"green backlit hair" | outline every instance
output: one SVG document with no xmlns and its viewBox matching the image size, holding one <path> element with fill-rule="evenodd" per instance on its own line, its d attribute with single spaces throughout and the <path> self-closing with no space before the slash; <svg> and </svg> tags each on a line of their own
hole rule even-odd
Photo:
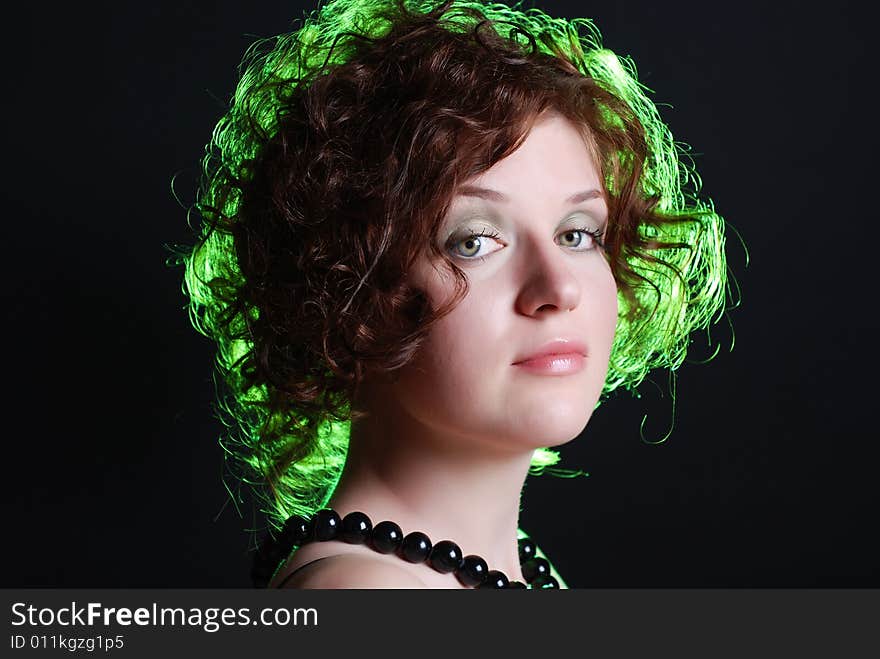
<svg viewBox="0 0 880 659">
<path fill-rule="evenodd" d="M 610 213 L 604 249 L 619 288 L 620 315 L 603 395 L 622 387 L 634 391 L 652 368 L 678 369 L 685 357 L 690 333 L 713 325 L 723 314 L 727 290 L 723 219 L 697 197 L 700 181 L 636 77 L 634 64 L 601 47 L 600 35 L 591 20 L 551 18 L 540 10 L 456 0 L 439 5 L 421 0 L 335 0 L 307 16 L 298 30 L 255 43 L 244 57 L 241 77 L 229 108 L 216 127 L 205 158 L 196 209 L 204 220 L 195 246 L 182 252 L 190 316 L 196 329 L 216 341 L 222 417 L 229 427 L 228 453 L 249 468 L 242 480 L 265 488 L 267 511 L 274 524 L 292 514 L 309 514 L 326 503 L 343 468 L 357 388 L 371 369 L 391 373 L 408 363 L 433 324 L 467 293 L 467 279 L 447 255 L 436 253 L 436 234 L 457 186 L 514 152 L 540 114 L 551 109 L 576 123 L 602 174 Z M 423 292 L 410 287 L 405 274 L 424 245 L 446 260 L 457 279 L 457 298 L 443 309 L 433 309 Z M 558 461 L 557 453 L 544 449 L 535 452 L 532 474 Z"/>
</svg>

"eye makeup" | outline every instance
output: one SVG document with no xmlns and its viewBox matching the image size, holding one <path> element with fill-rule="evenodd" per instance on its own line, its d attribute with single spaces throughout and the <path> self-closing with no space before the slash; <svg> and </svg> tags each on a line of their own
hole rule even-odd
<svg viewBox="0 0 880 659">
<path fill-rule="evenodd" d="M 445 246 L 473 235 L 488 235 L 496 239 L 500 239 L 508 227 L 508 223 L 497 217 L 488 218 L 486 214 L 474 215 L 464 214 L 463 216 L 449 222 L 451 228 L 444 231 L 442 235 L 446 236 L 444 242 Z M 587 212 L 577 212 L 565 218 L 556 228 L 556 233 L 575 230 L 585 230 L 591 233 L 604 234 L 607 223 L 607 219 L 602 220 Z"/>
</svg>

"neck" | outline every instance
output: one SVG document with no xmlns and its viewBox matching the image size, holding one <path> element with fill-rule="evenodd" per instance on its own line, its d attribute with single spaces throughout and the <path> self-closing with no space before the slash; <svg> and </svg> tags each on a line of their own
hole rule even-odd
<svg viewBox="0 0 880 659">
<path fill-rule="evenodd" d="M 399 523 L 404 533 L 423 531 L 435 543 L 441 540 L 453 540 L 465 555 L 476 554 L 484 558 L 491 569 L 501 570 L 512 580 L 523 580 L 518 558 L 517 534 L 521 492 L 532 457 L 532 450 L 515 452 L 474 437 L 456 436 L 438 429 L 429 429 L 402 415 L 383 414 L 352 421 L 349 453 L 342 476 L 327 505 L 343 515 L 356 510 L 366 513 L 375 524 L 386 519 Z"/>
</svg>

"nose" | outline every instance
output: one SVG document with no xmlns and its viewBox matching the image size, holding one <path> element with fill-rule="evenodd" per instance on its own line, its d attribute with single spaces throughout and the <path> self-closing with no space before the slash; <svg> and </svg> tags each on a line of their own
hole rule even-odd
<svg viewBox="0 0 880 659">
<path fill-rule="evenodd" d="M 527 248 L 523 260 L 523 278 L 516 304 L 519 313 L 531 316 L 546 312 L 559 311 L 567 312 L 576 308 L 580 301 L 581 286 L 566 262 L 566 255 L 559 246 L 552 241 L 547 244 L 537 244 L 542 241 L 534 240 Z"/>
</svg>

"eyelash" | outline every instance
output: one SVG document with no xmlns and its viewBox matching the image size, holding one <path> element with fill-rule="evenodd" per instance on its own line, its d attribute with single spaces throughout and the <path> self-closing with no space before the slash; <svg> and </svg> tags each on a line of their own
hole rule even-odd
<svg viewBox="0 0 880 659">
<path fill-rule="evenodd" d="M 605 244 L 602 238 L 602 229 L 592 230 L 586 227 L 577 227 L 565 231 L 563 234 L 570 233 L 584 233 L 590 236 L 597 246 L 604 249 Z M 451 241 L 449 245 L 450 249 L 456 245 L 476 237 L 489 237 L 495 239 L 500 238 L 500 234 L 493 230 L 482 229 L 477 232 L 472 232 L 457 240 Z M 466 260 L 482 260 L 486 258 L 485 256 L 477 257 L 469 257 L 456 255 Z M 585 252 L 590 250 L 581 250 Z"/>
</svg>

